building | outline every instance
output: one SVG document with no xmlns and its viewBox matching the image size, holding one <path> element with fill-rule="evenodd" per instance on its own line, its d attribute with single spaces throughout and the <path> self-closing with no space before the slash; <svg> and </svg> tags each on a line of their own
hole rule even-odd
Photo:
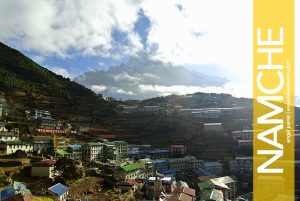
<svg viewBox="0 0 300 201">
<path fill-rule="evenodd" d="M 239 148 L 251 148 L 253 145 L 253 140 L 238 140 L 238 144 Z"/>
<path fill-rule="evenodd" d="M 62 150 L 66 149 L 70 141 L 70 138 L 68 138 L 64 136 L 58 134 L 54 134 L 53 141 L 55 151 L 56 150 Z"/>
<path fill-rule="evenodd" d="M 159 173 L 170 176 L 174 176 L 180 174 L 184 171 L 190 171 L 195 170 L 197 171 L 201 166 L 201 164 L 202 160 L 197 160 L 196 157 L 192 156 L 184 156 L 186 157 L 176 158 L 172 158 L 158 159 L 154 160 L 155 165 L 156 167 L 156 171 Z"/>
<path fill-rule="evenodd" d="M 209 190 L 204 190 L 200 198 L 200 201 L 225 201 L 224 198 L 224 196 L 222 190 L 214 189 L 207 189 Z"/>
<path fill-rule="evenodd" d="M 82 158 L 82 149 L 81 145 L 77 144 L 70 144 L 69 146 L 68 144 L 67 151 L 71 154 L 70 157 L 71 159 L 76 160 L 81 160 Z"/>
<path fill-rule="evenodd" d="M 148 112 L 159 112 L 160 109 L 159 106 L 140 106 L 134 105 L 136 106 L 122 106 L 124 114 L 125 113 L 133 113 Z"/>
<path fill-rule="evenodd" d="M 180 109 L 180 113 L 185 116 L 190 117 L 196 118 L 209 119 L 215 119 L 219 118 L 221 114 L 221 110 L 217 108 L 210 108 L 192 109 L 189 108 L 185 109 Z"/>
<path fill-rule="evenodd" d="M 104 156 L 104 144 L 102 143 L 86 143 L 88 144 L 84 144 L 80 147 L 82 147 L 82 159 L 88 161 L 96 160 L 98 159 L 102 159 Z"/>
<path fill-rule="evenodd" d="M 149 151 L 148 155 L 149 154 L 151 158 L 152 159 L 158 159 L 165 158 L 169 158 L 171 154 L 169 153 L 171 153 L 170 150 L 160 149 L 162 150 L 155 150 Z"/>
<path fill-rule="evenodd" d="M 19 150 L 27 152 L 33 152 L 33 145 L 29 143 L 24 142 L 17 140 L 13 141 L 1 141 L 0 144 L 0 150 L 1 154 L 6 155 L 12 154 Z"/>
<path fill-rule="evenodd" d="M 128 163 L 122 166 L 121 167 L 122 172 L 123 170 L 125 180 L 132 179 L 143 179 L 148 178 L 148 177 L 153 175 L 154 173 L 154 163 L 149 159 L 141 159 L 133 163 Z"/>
<path fill-rule="evenodd" d="M 19 182 L 13 182 L 13 184 L 6 186 L 0 189 L 0 200 L 7 201 L 16 201 L 23 200 L 22 198 L 29 198 L 27 197 L 31 195 L 31 192 L 28 188 L 27 190 L 26 184 Z M 30 200 L 28 199 L 24 199 L 24 200 Z"/>
<path fill-rule="evenodd" d="M 138 106 L 123 106 L 123 111 L 126 113 L 133 113 L 138 112 Z"/>
<path fill-rule="evenodd" d="M 229 189 L 225 191 L 224 196 L 227 199 L 232 199 L 236 196 L 237 190 L 237 181 L 231 177 L 227 176 L 224 177 L 214 178 L 210 180 L 214 182 L 222 183 L 229 187 Z"/>
<path fill-rule="evenodd" d="M 35 126 L 38 128 L 52 129 L 56 129 L 56 122 L 57 124 L 56 120 L 50 117 L 39 117 L 35 119 Z"/>
<path fill-rule="evenodd" d="M 117 156 L 117 154 L 116 147 L 114 143 L 108 143 L 110 142 L 104 144 L 104 159 L 108 160 L 112 160 L 112 161 L 116 160 Z"/>
<path fill-rule="evenodd" d="M 159 106 L 143 106 L 145 107 L 140 107 L 139 110 L 139 112 L 159 112 L 160 109 Z"/>
<path fill-rule="evenodd" d="M 55 196 L 57 200 L 62 201 L 67 201 L 68 199 L 68 194 L 69 188 L 66 186 L 60 183 L 59 183 L 55 184 L 56 185 L 50 187 L 49 189 L 48 187 L 48 191 L 54 196 Z"/>
<path fill-rule="evenodd" d="M 52 178 L 56 175 L 55 174 L 53 171 L 56 163 L 56 160 L 52 160 L 49 159 L 45 160 L 44 160 L 33 163 L 31 169 L 31 176 L 34 177 L 39 177 Z"/>
<path fill-rule="evenodd" d="M 37 110 L 37 109 L 33 111 L 29 110 L 26 110 L 25 112 L 26 118 L 34 121 L 35 123 L 35 127 L 40 128 L 55 129 L 56 127 L 56 120 L 52 118 L 50 112 L 45 110 Z"/>
<path fill-rule="evenodd" d="M 186 146 L 184 145 L 170 145 L 169 150 L 170 150 L 172 154 L 178 154 L 185 155 L 186 153 Z"/>
<path fill-rule="evenodd" d="M 144 164 L 136 162 L 137 163 L 128 164 L 121 167 L 122 171 L 123 170 L 125 174 L 125 180 L 130 179 L 144 179 L 145 177 L 145 173 Z"/>
<path fill-rule="evenodd" d="M 196 157 L 192 156 L 184 156 L 186 157 L 176 158 L 171 158 L 167 159 L 168 163 L 168 167 L 174 174 L 175 175 L 180 174 L 184 171 L 188 171 L 200 169 L 202 160 L 197 160 Z"/>
<path fill-rule="evenodd" d="M 19 140 L 19 136 L 18 134 L 14 132 L 10 132 L 4 131 L 5 132 L 0 132 L 0 141 L 14 141 Z M 1 130 L 1 126 L 0 128 Z"/>
<path fill-rule="evenodd" d="M 223 174 L 223 164 L 219 162 L 202 162 L 200 167 L 208 171 L 213 174 L 217 175 L 218 176 L 222 176 Z"/>
<path fill-rule="evenodd" d="M 116 186 L 116 187 L 122 191 L 131 191 L 129 190 L 135 191 L 138 187 L 138 183 L 133 179 L 127 179 L 129 180 L 118 182 Z"/>
<path fill-rule="evenodd" d="M 7 130 L 6 125 L 4 122 L 0 122 L 0 132 L 8 132 L 8 128 Z"/>
<path fill-rule="evenodd" d="M 232 134 L 233 139 L 238 140 L 236 141 L 241 140 L 252 140 L 253 138 L 253 130 L 244 130 L 240 131 L 233 131 Z"/>
<path fill-rule="evenodd" d="M 167 194 L 173 193 L 173 191 L 176 187 L 176 182 L 174 178 L 172 177 L 150 177 L 145 181 L 146 197 L 148 199 L 158 199 L 158 198 L 164 190 L 164 193 L 169 193 Z"/>
<path fill-rule="evenodd" d="M 140 154 L 139 145 L 128 145 L 128 149 L 127 153 L 129 156 L 133 156 L 138 155 Z"/>
<path fill-rule="evenodd" d="M 204 130 L 210 132 L 224 132 L 224 127 L 223 129 L 222 123 L 204 123 Z"/>
<path fill-rule="evenodd" d="M 253 201 L 253 193 L 251 192 L 249 193 L 247 193 L 239 196 L 234 199 L 234 201 Z"/>
<path fill-rule="evenodd" d="M 215 197 L 217 198 L 221 197 L 222 194 L 226 201 L 227 199 L 231 200 L 236 196 L 237 190 L 237 181 L 234 179 L 228 176 L 224 176 L 226 177 L 222 177 L 214 178 L 204 182 L 198 183 L 199 190 L 201 198 L 203 198 L 199 200 L 208 201 L 207 196 L 213 196 L 214 193 L 219 196 Z M 217 199 L 216 199 L 216 200 L 220 201 Z"/>
<path fill-rule="evenodd" d="M 51 115 L 49 111 L 43 110 L 37 110 L 37 109 L 33 111 L 29 110 L 25 110 L 25 112 L 26 118 L 31 119 L 46 118 L 51 118 Z"/>
<path fill-rule="evenodd" d="M 245 156 L 241 157 L 237 157 L 229 162 L 229 169 L 232 174 L 243 175 L 252 175 L 253 165 L 253 157 L 251 156 Z"/>
<path fill-rule="evenodd" d="M 195 189 L 193 189 L 188 187 L 185 187 L 181 188 L 175 188 L 171 196 L 169 195 L 165 196 L 164 201 L 195 201 L 196 199 L 196 195 Z"/>
<path fill-rule="evenodd" d="M 117 160 L 127 157 L 128 151 L 128 143 L 124 141 L 114 141 L 113 143 L 115 144 L 117 156 L 116 155 L 116 160 Z"/>
<path fill-rule="evenodd" d="M 33 146 L 33 151 L 36 151 L 38 154 L 50 152 L 54 151 L 54 145 L 53 138 L 50 136 L 33 136 L 28 140 Z"/>
<path fill-rule="evenodd" d="M 3 104 L 1 102 L 0 104 L 0 117 L 2 117 L 4 112 L 3 113 L 4 109 Z"/>
</svg>

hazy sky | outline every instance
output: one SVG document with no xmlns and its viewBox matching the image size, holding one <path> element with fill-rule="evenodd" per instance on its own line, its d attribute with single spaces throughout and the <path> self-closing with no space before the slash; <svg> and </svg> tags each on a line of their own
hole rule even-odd
<svg viewBox="0 0 300 201">
<path fill-rule="evenodd" d="M 38 1 L 26 0 L 0 0 L 0 41 L 20 50 L 35 61 L 53 71 L 66 77 L 74 78 L 88 71 L 108 70 L 112 66 L 118 66 L 122 63 L 126 65 L 132 58 L 140 58 L 145 55 L 154 61 L 159 61 L 170 65 L 170 72 L 174 66 L 184 66 L 190 71 L 224 78 L 230 81 L 220 86 L 207 86 L 207 90 L 202 86 L 184 84 L 179 86 L 174 83 L 167 85 L 150 84 L 151 90 L 164 89 L 164 92 L 176 93 L 177 89 L 181 94 L 186 92 L 207 91 L 226 92 L 237 96 L 252 97 L 252 0 L 126 0 L 119 1 L 103 0 L 42 0 Z M 296 0 L 296 20 L 300 19 L 300 2 Z M 296 55 L 299 55 L 299 41 L 296 37 Z M 299 27 L 297 27 L 295 36 L 299 36 Z M 138 85 L 146 85 L 139 81 Z M 299 25 L 299 21 L 294 24 Z"/>
</svg>

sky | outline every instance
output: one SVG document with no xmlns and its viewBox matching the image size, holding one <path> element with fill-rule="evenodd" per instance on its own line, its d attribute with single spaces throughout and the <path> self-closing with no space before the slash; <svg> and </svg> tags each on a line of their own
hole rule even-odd
<svg viewBox="0 0 300 201">
<path fill-rule="evenodd" d="M 56 73 L 75 80 L 98 92 L 122 98 L 146 98 L 150 96 L 193 93 L 198 91 L 223 93 L 229 93 L 238 97 L 252 97 L 252 0 L 163 0 L 125 0 L 119 1 L 101 0 L 76 0 L 72 1 L 62 0 L 43 0 L 39 1 L 25 0 L 0 0 L 0 41 L 5 43 L 19 50 L 41 65 Z M 300 2 L 296 0 L 296 20 L 300 19 Z M 296 37 L 296 51 L 295 55 L 299 55 L 300 40 Z M 198 78 L 205 81 L 205 75 L 214 81 L 199 82 L 194 79 Z M 191 78 L 196 82 L 176 81 Z M 295 36 L 300 35 L 298 25 Z M 166 73 L 165 68 L 174 73 Z M 295 94 L 300 95 L 298 87 Z M 296 68 L 299 62 L 296 57 Z M 214 82 L 217 78 L 222 82 Z M 170 80 L 164 83 L 160 80 Z M 158 69 L 152 72 L 151 68 Z M 143 68 L 137 67 L 143 64 Z M 295 25 L 300 24 L 298 20 Z"/>
</svg>

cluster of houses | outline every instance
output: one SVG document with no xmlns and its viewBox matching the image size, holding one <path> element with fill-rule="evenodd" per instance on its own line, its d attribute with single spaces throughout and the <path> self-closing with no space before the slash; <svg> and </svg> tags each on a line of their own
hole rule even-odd
<svg viewBox="0 0 300 201">
<path fill-rule="evenodd" d="M 39 200 L 56 201 L 54 200 L 64 201 L 68 200 L 69 188 L 65 185 L 58 183 L 45 189 L 43 189 L 42 193 L 38 195 L 33 195 L 29 189 L 27 188 L 26 184 L 18 182 L 13 182 L 12 184 L 5 187 L 0 190 L 0 200 L 3 201 L 32 201 Z"/>
<path fill-rule="evenodd" d="M 182 144 L 175 144 L 163 149 L 154 148 L 149 145 L 133 145 L 120 140 L 95 139 L 91 142 L 79 142 L 70 139 L 70 133 L 99 131 L 102 132 L 106 129 L 94 129 L 82 127 L 76 131 L 68 124 L 64 124 L 52 118 L 50 112 L 42 110 L 26 110 L 26 118 L 33 122 L 35 135 L 20 135 L 20 131 L 16 128 L 8 128 L 4 122 L 0 124 L 0 155 L 10 155 L 20 151 L 34 155 L 53 157 L 32 163 L 30 173 L 32 178 L 54 178 L 58 175 L 54 170 L 57 159 L 61 157 L 67 157 L 79 162 L 81 164 L 92 161 L 96 163 L 98 167 L 92 168 L 82 167 L 87 174 L 100 176 L 107 173 L 105 170 L 113 170 L 111 175 L 117 182 L 113 185 L 123 191 L 132 191 L 137 192 L 138 199 L 150 199 L 180 201 L 192 201 L 196 200 L 205 201 L 225 201 L 234 200 L 238 201 L 237 197 L 237 185 L 238 179 L 233 176 L 224 176 L 224 164 L 219 161 L 205 161 L 197 159 L 196 157 L 187 155 L 187 147 Z M 41 189 L 41 194 L 37 195 L 32 195 L 29 189 L 27 189 L 25 184 L 15 182 L 10 185 L 0 189 L 1 196 L 1 200 L 9 201 L 10 198 L 17 197 L 21 195 L 28 198 L 37 196 L 42 197 L 52 198 L 63 201 L 68 200 L 69 189 L 66 185 L 58 183 L 45 189 Z M 230 173 L 241 174 L 251 173 L 252 169 L 252 159 L 248 157 L 237 157 L 229 162 L 229 169 Z M 195 110 L 184 110 L 181 108 L 178 110 L 184 113 L 189 113 L 193 112 L 203 118 L 214 118 L 220 114 L 219 110 L 215 109 L 194 111 Z M 124 107 L 124 112 L 130 113 L 137 112 L 158 112 L 160 107 L 152 106 L 146 106 L 142 107 Z M 223 127 L 221 123 L 206 123 L 203 130 L 214 132 L 223 132 Z M 176 178 L 184 175 L 188 178 L 201 178 L 196 185 L 190 186 L 184 181 L 176 181 Z M 234 140 L 242 140 L 250 138 L 250 135 L 246 132 L 242 131 L 233 133 Z M 240 198 L 242 200 L 251 201 L 252 197 L 248 195 Z M 228 109 L 224 112 L 232 111 Z"/>
</svg>

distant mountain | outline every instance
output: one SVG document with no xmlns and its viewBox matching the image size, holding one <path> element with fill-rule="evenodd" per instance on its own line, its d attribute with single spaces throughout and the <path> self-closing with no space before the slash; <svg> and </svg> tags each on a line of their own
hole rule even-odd
<svg viewBox="0 0 300 201">
<path fill-rule="evenodd" d="M 99 95 L 81 85 L 54 73 L 39 65 L 18 51 L 9 47 L 0 42 L 0 96 L 6 99 L 7 102 L 13 106 L 14 110 L 12 112 L 19 115 L 24 113 L 24 108 L 33 108 L 49 110 L 54 114 L 54 117 L 76 121 L 77 120 L 88 120 L 98 115 L 109 115 L 114 112 L 114 106 L 106 101 Z"/>
<path fill-rule="evenodd" d="M 219 77 L 207 75 L 197 72 L 192 71 L 182 66 L 176 66 L 170 63 L 166 63 L 152 59 L 145 55 L 133 58 L 126 63 L 116 66 L 111 67 L 106 71 L 95 71 L 87 72 L 73 80 L 91 89 L 97 93 L 100 93 L 117 98 L 126 99 L 138 99 L 140 100 L 160 96 L 175 94 L 182 94 L 198 92 L 202 88 L 215 86 L 213 87 L 223 86 L 227 81 L 226 79 Z"/>
</svg>

